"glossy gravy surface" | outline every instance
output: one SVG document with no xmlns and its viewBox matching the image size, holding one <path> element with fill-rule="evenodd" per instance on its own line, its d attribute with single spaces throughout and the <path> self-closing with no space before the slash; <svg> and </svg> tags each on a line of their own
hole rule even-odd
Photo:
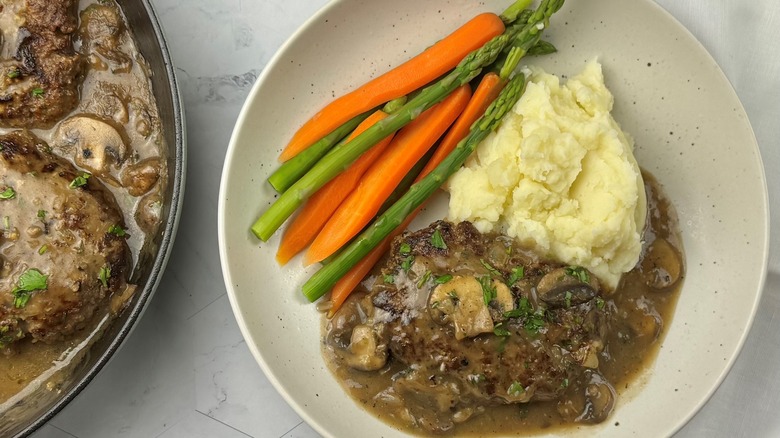
<svg viewBox="0 0 780 438">
<path fill-rule="evenodd" d="M 138 50 L 131 31 L 125 25 L 110 30 L 117 35 L 110 52 L 84 42 L 95 34 L 105 32 L 107 26 L 99 14 L 110 9 L 118 12 L 125 22 L 118 5 L 111 0 L 88 0 L 77 2 L 81 27 L 74 37 L 75 50 L 83 54 L 85 59 L 84 79 L 80 89 L 80 100 L 76 108 L 61 120 L 73 120 L 81 116 L 105 122 L 119 133 L 128 155 L 119 166 L 108 166 L 104 173 L 92 173 L 114 196 L 124 218 L 132 260 L 127 288 L 113 295 L 110 299 L 83 329 L 63 340 L 51 343 L 35 342 L 25 339 L 16 342 L 10 354 L 0 354 L 0 415 L 17 406 L 28 395 L 43 385 L 54 395 L 82 360 L 90 345 L 97 339 L 117 313 L 122 310 L 135 291 L 134 278 L 138 276 L 139 261 L 156 253 L 156 244 L 152 238 L 161 223 L 163 183 L 167 180 L 166 152 L 158 110 L 152 91 L 149 67 Z M 19 21 L 14 18 L 23 1 L 11 1 L 0 4 L 0 23 L 2 31 L 2 59 L 12 57 L 19 33 Z M 56 145 L 62 141 L 61 121 L 47 129 L 31 129 L 34 134 L 49 145 L 53 152 L 80 167 L 73 153 L 58 149 Z M 149 178 L 139 183 L 122 180 L 130 174 Z M 18 128 L 0 128 L 0 136 L 12 132 Z"/>
<path fill-rule="evenodd" d="M 672 319 L 684 276 L 684 258 L 676 213 L 657 182 L 651 175 L 643 173 L 648 202 L 648 218 L 643 240 L 643 251 L 637 266 L 623 277 L 617 290 L 605 299 L 609 320 L 604 351 L 599 354 L 599 371 L 617 390 L 618 396 L 631 386 L 640 383 L 639 377 L 653 362 Z M 323 355 L 329 368 L 349 394 L 370 413 L 396 428 L 415 435 L 425 435 L 424 430 L 410 426 L 400 407 L 378 395 L 390 387 L 394 376 L 406 369 L 407 365 L 391 359 L 385 367 L 375 373 L 356 370 L 346 365 L 343 351 L 328 344 L 329 331 L 333 328 L 323 316 Z M 446 434 L 461 436 L 530 435 L 563 431 L 567 428 L 601 427 L 563 420 L 558 402 L 554 400 L 486 407 L 483 412 L 456 426 Z M 369 292 L 364 289 L 352 294 L 349 300 L 360 301 Z M 620 427 L 607 419 L 602 425 Z M 675 259 L 668 265 L 668 257 Z M 679 271 L 674 269 L 675 261 Z"/>
</svg>

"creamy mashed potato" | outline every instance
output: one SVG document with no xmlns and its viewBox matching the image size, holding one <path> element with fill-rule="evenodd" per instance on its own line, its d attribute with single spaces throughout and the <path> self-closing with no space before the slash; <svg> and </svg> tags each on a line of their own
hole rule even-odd
<svg viewBox="0 0 780 438">
<path fill-rule="evenodd" d="M 600 63 L 593 61 L 578 75 L 563 83 L 555 76 L 536 68 L 526 70 L 529 80 L 525 93 L 497 130 L 482 142 L 467 163 L 447 182 L 450 194 L 449 219 L 454 221 L 469 220 L 482 232 L 500 231 L 533 248 L 540 253 L 563 263 L 587 267 L 608 287 L 614 289 L 623 273 L 633 268 L 639 257 L 646 210 L 646 201 L 642 178 L 633 154 L 633 140 L 622 131 L 611 115 L 613 96 L 605 86 Z"/>
</svg>

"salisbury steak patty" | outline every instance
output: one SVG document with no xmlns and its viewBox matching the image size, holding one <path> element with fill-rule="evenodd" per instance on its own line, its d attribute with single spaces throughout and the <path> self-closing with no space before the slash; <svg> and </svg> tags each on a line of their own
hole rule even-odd
<svg viewBox="0 0 780 438">
<path fill-rule="evenodd" d="M 78 104 L 79 96 L 78 88 L 83 78 L 82 71 L 84 66 L 83 57 L 74 50 L 72 38 L 78 28 L 75 6 L 77 2 L 70 0 L 20 0 L 3 3 L 6 13 L 15 15 L 8 22 L 20 23 L 13 38 L 8 38 L 9 29 L 3 29 L 7 39 L 3 43 L 3 53 L 9 53 L 11 57 L 0 61 L 0 126 L 36 128 L 49 126 L 68 113 Z"/>
<path fill-rule="evenodd" d="M 407 408 L 409 415 L 417 425 L 434 432 L 444 431 L 491 405 L 560 399 L 570 392 L 581 394 L 589 388 L 607 404 L 595 409 L 592 401 L 577 404 L 581 411 L 572 414 L 579 421 L 602 421 L 614 403 L 614 391 L 597 371 L 606 329 L 604 304 L 596 279 L 583 268 L 546 262 L 525 251 L 510 239 L 500 235 L 482 235 L 468 222 L 457 224 L 439 221 L 424 229 L 401 236 L 394 241 L 389 259 L 368 295 L 374 307 L 365 324 L 352 329 L 350 344 L 354 367 L 369 370 L 381 369 L 386 357 L 407 364 L 406 370 L 395 376 L 393 386 L 383 397 L 397 397 Z M 561 405 L 562 414 L 569 415 L 566 405 Z"/>
<path fill-rule="evenodd" d="M 8 346 L 14 341 L 29 336 L 38 341 L 56 341 L 85 326 L 96 312 L 106 304 L 110 295 L 126 287 L 125 281 L 129 268 L 129 251 L 124 237 L 123 218 L 112 195 L 96 180 L 77 170 L 68 162 L 47 152 L 47 145 L 28 132 L 19 131 L 0 137 L 0 207 L 3 222 L 0 237 L 0 351 L 9 352 Z"/>
</svg>

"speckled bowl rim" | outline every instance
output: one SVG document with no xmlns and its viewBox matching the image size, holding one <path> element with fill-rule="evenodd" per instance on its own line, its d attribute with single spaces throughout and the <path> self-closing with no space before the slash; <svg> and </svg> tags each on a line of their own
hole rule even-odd
<svg viewBox="0 0 780 438">
<path fill-rule="evenodd" d="M 333 19 L 332 13 L 336 8 L 348 4 L 356 6 L 363 4 L 357 1 L 338 0 L 328 4 L 312 17 L 291 36 L 268 64 L 253 88 L 239 116 L 228 150 L 224 166 L 220 191 L 218 221 L 220 253 L 224 278 L 232 308 L 239 326 L 248 346 L 261 368 L 275 388 L 305 421 L 323 436 L 333 436 L 334 431 L 321 424 L 322 415 L 313 415 L 318 408 L 315 404 L 327 402 L 322 397 L 318 400 L 310 394 L 302 398 L 301 383 L 291 381 L 282 362 L 288 367 L 304 368 L 290 360 L 284 361 L 272 354 L 279 354 L 280 350 L 262 351 L 256 341 L 264 337 L 284 336 L 277 330 L 279 323 L 270 320 L 283 315 L 271 315 L 264 322 L 253 309 L 242 306 L 242 302 L 250 298 L 238 294 L 259 295 L 268 284 L 256 284 L 254 292 L 241 282 L 253 276 L 239 272 L 251 264 L 244 259 L 261 254 L 264 248 L 278 243 L 278 238 L 273 238 L 266 244 L 259 244 L 244 230 L 230 230 L 227 225 L 236 225 L 236 218 L 226 219 L 227 214 L 238 215 L 247 220 L 247 228 L 257 213 L 265 209 L 265 202 L 256 206 L 262 198 L 256 190 L 261 185 L 262 175 L 266 171 L 255 166 L 252 176 L 242 174 L 246 167 L 253 165 L 240 162 L 247 154 L 239 155 L 239 148 L 258 148 L 257 144 L 241 144 L 242 138 L 252 123 L 258 123 L 257 119 L 252 119 L 254 107 L 264 103 L 261 99 L 268 97 L 268 80 L 276 70 L 289 72 L 287 54 L 291 47 L 307 37 L 313 26 L 320 25 L 329 18 Z M 684 415 L 672 424 L 658 424 L 659 430 L 655 433 L 671 435 L 687 423 L 709 399 L 728 373 L 742 348 L 754 319 L 765 283 L 769 244 L 769 222 L 768 195 L 763 167 L 755 136 L 746 120 L 749 133 L 744 136 L 747 150 L 755 155 L 755 159 L 750 165 L 752 187 L 756 187 L 756 193 L 752 193 L 759 209 L 755 220 L 758 239 L 752 243 L 761 250 L 756 255 L 757 268 L 751 279 L 748 304 L 743 309 L 746 315 L 738 324 L 741 330 L 733 342 L 733 351 L 724 352 L 723 365 L 693 406 L 684 405 Z M 668 24 L 676 27 L 681 36 L 698 45 L 697 51 L 703 51 L 709 63 L 708 68 L 715 68 L 727 87 L 722 92 L 736 100 L 734 112 L 746 118 L 744 110 L 728 80 L 712 58 L 691 33 L 670 14 L 658 5 L 648 0 L 636 0 L 654 13 L 661 16 Z M 299 286 L 302 278 L 310 274 L 312 270 L 296 273 L 277 267 L 269 267 L 263 274 L 277 275 L 280 279 L 272 285 Z M 233 180 L 243 183 L 241 189 L 251 192 L 257 201 L 251 205 L 241 204 L 240 208 L 227 212 L 227 206 L 241 202 L 230 200 L 231 196 L 246 202 L 252 202 L 251 198 L 227 191 Z M 286 318 L 310 318 L 302 312 L 317 312 L 312 306 L 298 312 L 298 305 L 302 301 L 296 296 L 284 296 L 285 306 L 292 306 L 288 301 L 297 306 Z M 282 123 L 294 125 L 291 121 L 281 121 L 275 114 L 284 111 L 275 106 L 275 112 L 267 124 Z M 608 431 L 600 425 L 579 433 L 592 434 Z M 327 372 L 323 365 L 305 368 L 314 373 Z M 287 114 L 296 119 L 294 123 L 301 123 L 304 118 L 292 112 Z M 323 102 L 330 96 L 330 89 L 318 96 Z M 392 434 L 392 430 L 384 424 L 380 431 Z M 554 26 L 559 26 L 564 19 L 556 17 Z M 238 246 L 250 246 L 254 249 L 230 247 L 231 243 Z M 264 262 L 272 263 L 272 256 L 262 258 Z M 313 356 L 307 356 L 297 360 L 314 360 Z M 310 44 L 316 46 L 319 41 L 311 39 Z M 236 251 L 240 256 L 231 256 L 231 251 Z M 261 259 L 257 258 L 251 262 L 257 265 Z M 261 275 L 253 279 L 260 281 L 264 279 Z M 275 84 L 279 88 L 284 88 L 286 84 Z M 317 94 L 320 90 L 314 89 L 311 94 Z M 267 314 L 269 309 L 263 308 L 263 314 Z M 290 327 L 282 326 L 286 330 L 295 330 Z M 269 293 L 287 293 L 275 290 Z M 349 427 L 358 427 L 350 421 Z M 341 90 L 335 89 L 333 94 L 338 94 Z M 267 334 L 258 334 L 268 329 Z M 293 337 L 293 342 L 301 340 Z M 666 180 L 659 178 L 664 185 Z M 377 61 L 371 65 L 376 68 Z M 301 325 L 310 324 L 308 320 Z M 332 403 L 341 401 L 327 400 Z"/>
</svg>

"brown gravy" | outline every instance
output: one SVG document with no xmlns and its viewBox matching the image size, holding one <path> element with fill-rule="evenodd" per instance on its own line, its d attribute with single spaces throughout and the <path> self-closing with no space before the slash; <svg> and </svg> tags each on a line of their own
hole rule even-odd
<svg viewBox="0 0 780 438">
<path fill-rule="evenodd" d="M 157 106 L 152 91 L 149 68 L 139 51 L 120 8 L 113 0 L 78 0 L 79 28 L 74 37 L 75 49 L 85 57 L 84 80 L 80 87 L 80 101 L 74 110 L 52 127 L 45 129 L 31 129 L 34 134 L 49 145 L 54 153 L 72 162 L 78 168 L 82 168 L 75 153 L 59 147 L 64 142 L 61 128 L 66 121 L 85 116 L 85 121 L 98 120 L 107 129 L 97 135 L 119 135 L 128 155 L 119 166 L 106 166 L 103 172 L 88 169 L 114 196 L 124 218 L 132 260 L 127 289 L 115 293 L 83 329 L 63 340 L 50 343 L 34 342 L 27 338 L 14 342 L 12 354 L 4 354 L 0 349 L 0 415 L 4 415 L 22 400 L 43 385 L 54 394 L 87 353 L 88 348 L 102 333 L 116 314 L 123 309 L 135 290 L 134 280 L 138 275 L 139 261 L 154 254 L 157 245 L 152 238 L 161 223 L 162 199 L 166 177 L 166 150 Z M 2 33 L 2 59 L 10 58 L 19 32 L 18 21 L 14 17 L 21 8 L 21 0 L 0 5 L 0 22 Z M 88 40 L 103 37 L 110 32 L 115 36 L 108 49 L 102 44 L 87 44 Z M 105 21 L 101 13 L 117 14 L 124 25 L 117 27 Z M 0 135 L 8 134 L 17 128 L 0 128 Z"/>
<path fill-rule="evenodd" d="M 648 214 L 642 254 L 636 268 L 624 275 L 616 291 L 605 300 L 609 310 L 609 330 L 604 351 L 599 355 L 599 372 L 616 388 L 619 398 L 622 391 L 637 382 L 638 378 L 654 360 L 672 319 L 684 276 L 684 259 L 680 234 L 675 211 L 656 180 L 649 173 L 643 172 L 648 202 Z M 534 402 L 524 404 L 489 406 L 484 412 L 456 425 L 448 434 L 459 436 L 514 435 L 530 435 L 553 432 L 558 429 L 588 427 L 587 424 L 566 421 L 559 412 L 558 401 Z M 417 435 L 425 435 L 424 431 L 410 426 L 396 406 L 384 402 L 378 395 L 392 385 L 392 377 L 408 367 L 398 361 L 389 360 L 387 366 L 376 372 L 358 371 L 348 366 L 338 350 L 323 341 L 323 355 L 328 366 L 347 392 L 370 413 L 396 428 Z M 353 293 L 349 300 L 361 300 L 369 292 L 364 289 Z M 322 337 L 327 340 L 330 326 L 323 316 Z"/>
</svg>

